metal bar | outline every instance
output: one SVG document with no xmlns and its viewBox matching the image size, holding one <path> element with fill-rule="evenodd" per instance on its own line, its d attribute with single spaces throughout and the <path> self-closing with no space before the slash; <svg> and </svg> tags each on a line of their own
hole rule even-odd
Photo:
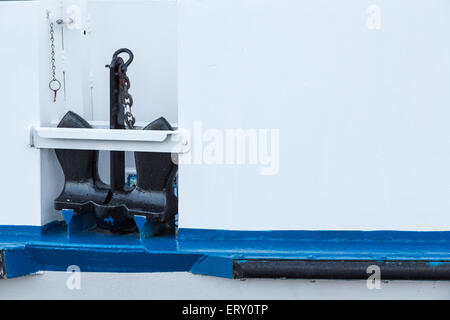
<svg viewBox="0 0 450 320">
<path fill-rule="evenodd" d="M 110 188 L 111 192 L 118 190 L 123 190 L 125 185 L 125 155 L 123 151 L 110 151 Z"/>
<path fill-rule="evenodd" d="M 349 260 L 247 260 L 235 260 L 233 263 L 233 274 L 234 278 L 282 278 L 315 279 L 368 279 L 371 273 L 367 271 L 369 266 L 374 265 L 380 267 L 380 272 L 381 280 L 450 280 L 450 261 L 435 262 L 437 261 L 373 261 L 361 260 L 359 261 Z"/>
<path fill-rule="evenodd" d="M 123 116 L 124 112 L 123 107 L 119 101 L 119 95 L 120 91 L 119 84 L 119 72 L 123 65 L 123 60 L 120 58 L 113 58 L 110 67 L 110 108 L 109 112 L 110 116 L 110 129 L 119 129 L 123 131 L 125 128 Z M 125 183 L 125 155 L 123 151 L 110 151 L 110 187 L 112 192 L 115 190 L 123 190 Z"/>
</svg>

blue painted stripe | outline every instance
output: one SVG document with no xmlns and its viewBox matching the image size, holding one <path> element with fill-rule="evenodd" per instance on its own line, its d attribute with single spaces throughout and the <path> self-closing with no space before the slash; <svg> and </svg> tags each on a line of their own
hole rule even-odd
<svg viewBox="0 0 450 320">
<path fill-rule="evenodd" d="M 135 248 L 119 249 L 91 247 L 92 248 L 77 248 L 51 247 L 31 246 L 27 249 L 41 270 L 54 271 L 66 271 L 68 266 L 77 264 L 82 272 L 163 272 L 190 271 L 193 266 L 203 255 L 165 253 L 159 252 L 149 252 L 143 248 Z"/>
<path fill-rule="evenodd" d="M 117 272 L 145 272 L 190 271 L 194 273 L 228 277 L 232 277 L 232 260 L 270 259 L 303 260 L 367 260 L 382 261 L 415 260 L 427 261 L 431 265 L 450 262 L 450 232 L 368 231 L 243 231 L 180 229 L 177 237 L 159 237 L 140 240 L 139 234 L 119 235 L 84 232 L 68 238 L 64 228 L 57 229 L 52 233 L 41 233 L 41 228 L 36 226 L 0 226 L 0 249 L 4 254 L 5 271 L 9 278 L 42 270 L 65 271 L 69 265 L 79 265 L 82 271 Z"/>
<path fill-rule="evenodd" d="M 342 241 L 356 240 L 359 241 L 377 241 L 381 240 L 390 241 L 450 241 L 450 231 L 397 231 L 393 230 L 373 231 L 328 231 L 324 230 L 320 231 L 301 230 L 265 231 L 244 231 L 205 229 L 180 228 L 177 236 L 182 239 L 210 240 L 208 239 L 221 240 L 282 240 L 286 241 L 291 240 Z"/>
<path fill-rule="evenodd" d="M 2 236 L 5 235 L 13 235 L 15 234 L 33 236 L 39 236 L 41 232 L 41 226 L 23 225 L 0 225 L 0 233 Z"/>
</svg>

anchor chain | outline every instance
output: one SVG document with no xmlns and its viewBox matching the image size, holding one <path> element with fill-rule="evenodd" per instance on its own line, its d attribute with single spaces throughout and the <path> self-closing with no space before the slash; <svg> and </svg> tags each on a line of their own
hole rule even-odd
<svg viewBox="0 0 450 320">
<path fill-rule="evenodd" d="M 128 91 L 130 87 L 130 81 L 128 77 L 125 72 L 122 71 L 122 68 L 119 68 L 119 77 L 121 92 L 121 101 L 119 101 L 123 104 L 124 108 L 125 122 L 128 128 L 130 129 L 134 129 L 135 119 L 131 109 L 133 104 L 133 100 L 132 96 Z"/>
</svg>

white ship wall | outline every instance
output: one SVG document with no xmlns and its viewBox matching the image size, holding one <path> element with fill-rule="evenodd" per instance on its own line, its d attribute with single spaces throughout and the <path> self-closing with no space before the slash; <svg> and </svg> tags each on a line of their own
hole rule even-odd
<svg viewBox="0 0 450 320">
<path fill-rule="evenodd" d="M 3 63 L 0 79 L 0 88 L 2 112 L 2 123 L 0 127 L 0 144 L 2 149 L 1 172 L 2 182 L 0 186 L 0 193 L 2 197 L 2 204 L 0 212 L 0 225 L 40 225 L 41 218 L 40 211 L 41 178 L 40 173 L 40 152 L 29 147 L 29 128 L 33 125 L 39 124 L 39 57 L 37 53 L 39 46 L 39 39 L 38 18 L 39 3 L 0 2 L 0 58 Z M 26 23 L 18 22 L 25 17 Z"/>
<path fill-rule="evenodd" d="M 263 279 L 232 280 L 214 277 L 194 275 L 186 272 L 160 273 L 82 273 L 77 283 L 80 287 L 75 287 L 72 279 L 73 275 L 62 272 L 43 272 L 36 275 L 12 279 L 5 279 L 1 280 L 0 300 L 13 299 L 165 299 L 174 300 L 178 299 L 201 300 L 207 299 L 256 300 L 281 299 L 354 299 L 358 300 L 371 299 L 450 299 L 450 283 L 446 281 L 386 281 L 381 284 L 380 289 L 368 290 L 366 280 L 307 280 Z"/>
<path fill-rule="evenodd" d="M 284 0 L 212 1 L 180 0 L 179 4 L 178 37 L 179 126 L 202 133 L 203 145 L 193 143 L 192 154 L 201 154 L 180 168 L 180 227 L 189 228 L 257 230 L 450 230 L 450 128 L 447 123 L 450 118 L 450 43 L 445 40 L 450 31 L 450 2 L 443 0 L 312 1 Z M 244 165 L 226 165 L 226 147 L 223 156 L 210 156 L 214 147 L 207 147 L 220 140 L 227 144 L 226 129 L 279 130 L 279 151 L 278 166 L 263 163 L 261 156 L 251 165 L 248 154 Z M 212 166 L 206 163 L 222 160 L 225 164 Z M 266 175 L 260 169 L 279 168 Z"/>
</svg>

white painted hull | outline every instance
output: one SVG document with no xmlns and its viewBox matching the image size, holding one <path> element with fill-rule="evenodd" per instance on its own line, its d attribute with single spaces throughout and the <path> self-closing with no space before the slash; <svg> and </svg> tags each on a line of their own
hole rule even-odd
<svg viewBox="0 0 450 320">
<path fill-rule="evenodd" d="M 239 280 L 197 275 L 185 272 L 163 273 L 81 273 L 80 289 L 69 290 L 66 285 L 69 275 L 64 272 L 43 272 L 35 275 L 0 281 L 0 300 L 7 299 L 152 299 L 191 299 L 195 300 L 214 299 L 247 299 L 251 300 L 276 299 L 446 299 L 450 299 L 450 281 L 388 281 L 381 284 L 381 289 L 368 290 L 364 280 L 296 280 L 274 279 L 255 279 Z"/>
</svg>

